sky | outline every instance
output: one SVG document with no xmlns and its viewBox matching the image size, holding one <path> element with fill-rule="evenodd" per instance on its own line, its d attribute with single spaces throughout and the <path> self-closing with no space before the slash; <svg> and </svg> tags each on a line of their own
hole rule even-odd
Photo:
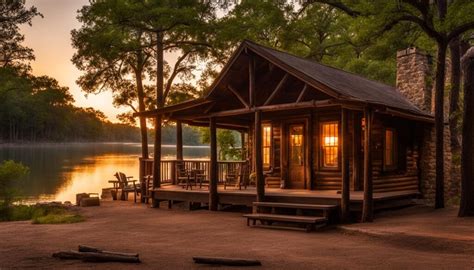
<svg viewBox="0 0 474 270">
<path fill-rule="evenodd" d="M 24 45 L 33 49 L 37 59 L 31 63 L 33 74 L 37 76 L 46 75 L 54 78 L 59 81 L 60 85 L 69 87 L 71 93 L 74 97 L 76 106 L 85 107 L 92 107 L 105 113 L 109 120 L 117 122 L 116 115 L 128 110 L 124 107 L 120 108 L 114 108 L 112 104 L 112 94 L 109 92 L 104 92 L 96 95 L 90 93 L 86 98 L 85 94 L 75 82 L 77 78 L 81 75 L 81 71 L 75 68 L 71 61 L 74 51 L 71 44 L 71 30 L 80 28 L 81 24 L 76 19 L 77 10 L 90 2 L 87 0 L 26 0 L 27 6 L 35 5 L 44 16 L 44 18 L 37 17 L 33 19 L 33 26 L 25 25 L 21 26 L 21 30 L 25 37 L 25 41 Z"/>
</svg>

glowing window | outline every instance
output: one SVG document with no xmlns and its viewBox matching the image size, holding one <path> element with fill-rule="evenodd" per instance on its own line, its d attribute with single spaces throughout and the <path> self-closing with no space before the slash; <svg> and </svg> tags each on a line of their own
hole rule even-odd
<svg viewBox="0 0 474 270">
<path fill-rule="evenodd" d="M 392 168 L 396 165 L 396 161 L 395 157 L 396 153 L 395 142 L 396 142 L 395 133 L 393 129 L 386 129 L 385 132 L 385 136 L 384 157 L 384 166 L 387 168 Z"/>
<path fill-rule="evenodd" d="M 328 122 L 321 125 L 322 151 L 322 163 L 323 167 L 338 167 L 338 122 Z"/>
<path fill-rule="evenodd" d="M 263 134 L 262 143 L 263 161 L 263 165 L 266 166 L 270 166 L 271 160 L 271 137 L 272 129 L 270 124 L 264 124 L 262 130 Z"/>
</svg>

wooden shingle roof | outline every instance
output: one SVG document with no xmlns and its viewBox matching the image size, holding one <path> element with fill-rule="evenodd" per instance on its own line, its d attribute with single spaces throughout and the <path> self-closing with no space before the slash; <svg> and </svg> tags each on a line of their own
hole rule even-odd
<svg viewBox="0 0 474 270">
<path fill-rule="evenodd" d="M 361 101 L 369 103 L 382 105 L 402 110 L 421 115 L 429 115 L 413 104 L 398 91 L 395 87 L 365 78 L 361 76 L 325 65 L 284 52 L 260 45 L 250 41 L 246 40 L 242 42 L 256 53 L 272 62 L 277 62 L 280 66 L 292 69 L 305 75 L 309 79 L 325 85 L 340 95 L 338 98 L 348 100 Z"/>
</svg>

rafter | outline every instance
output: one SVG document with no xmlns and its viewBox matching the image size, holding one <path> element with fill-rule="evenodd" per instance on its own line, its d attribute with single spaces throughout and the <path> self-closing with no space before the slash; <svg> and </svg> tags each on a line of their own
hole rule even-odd
<svg viewBox="0 0 474 270">
<path fill-rule="evenodd" d="M 307 84 L 305 83 L 302 90 L 299 95 L 296 101 L 296 103 L 297 103 L 301 102 L 308 88 Z"/>
<path fill-rule="evenodd" d="M 264 106 L 269 104 L 274 98 L 280 90 L 280 88 L 281 90 L 284 83 L 285 83 L 288 77 L 288 73 L 285 73 L 285 74 L 276 87 L 266 101 L 265 100 Z"/>
<path fill-rule="evenodd" d="M 230 85 L 228 85 L 227 88 L 229 91 L 233 93 L 246 108 L 249 108 L 250 107 L 246 100 L 241 96 L 241 94 Z"/>
</svg>

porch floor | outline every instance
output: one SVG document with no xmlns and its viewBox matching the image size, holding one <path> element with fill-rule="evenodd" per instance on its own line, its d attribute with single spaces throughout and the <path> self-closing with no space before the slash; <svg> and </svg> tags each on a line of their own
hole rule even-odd
<svg viewBox="0 0 474 270">
<path fill-rule="evenodd" d="M 331 204 L 340 205 L 341 196 L 337 190 L 313 190 L 293 189 L 265 188 L 265 197 L 266 201 L 278 202 L 295 203 L 326 204 Z M 208 203 L 209 199 L 208 195 L 209 191 L 206 185 L 201 188 L 193 186 L 193 189 L 186 189 L 177 185 L 165 185 L 154 190 L 154 198 L 161 201 L 169 200 L 199 203 Z M 250 206 L 256 199 L 256 187 L 251 187 L 239 189 L 234 187 L 228 187 L 224 190 L 223 186 L 218 186 L 219 204 L 243 205 Z M 385 208 L 410 204 L 412 200 L 418 196 L 420 192 L 414 191 L 399 191 L 395 192 L 379 192 L 373 194 L 375 209 Z M 350 191 L 351 209 L 355 211 L 359 210 L 363 200 L 363 191 Z"/>
</svg>

